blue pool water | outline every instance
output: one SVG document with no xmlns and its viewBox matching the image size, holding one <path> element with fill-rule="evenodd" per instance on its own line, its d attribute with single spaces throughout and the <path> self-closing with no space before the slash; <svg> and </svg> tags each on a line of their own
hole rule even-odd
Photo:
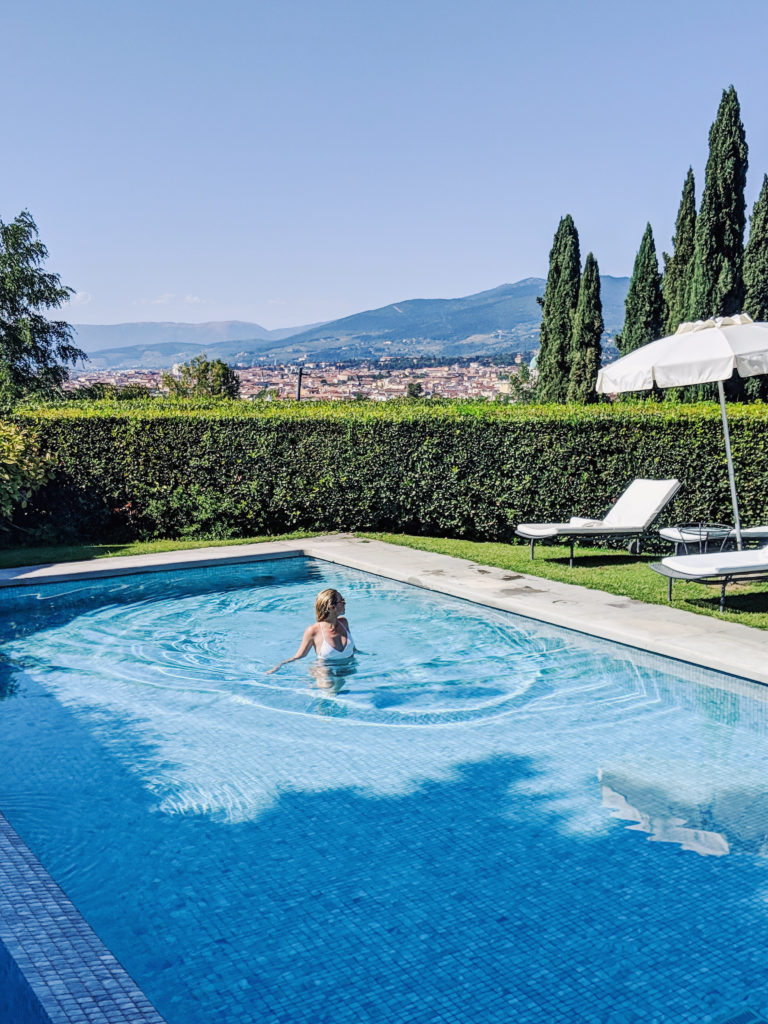
<svg viewBox="0 0 768 1024">
<path fill-rule="evenodd" d="M 422 1022 L 718 1022 L 746 1007 L 768 1017 L 768 728 L 766 689 L 332 565 L 296 559 L 0 592 L 0 809 L 171 1024 Z M 312 615 L 313 596 L 326 585 L 342 590 L 360 654 L 329 691 L 317 689 L 307 658 L 266 677 L 265 669 L 292 653 Z"/>
</svg>

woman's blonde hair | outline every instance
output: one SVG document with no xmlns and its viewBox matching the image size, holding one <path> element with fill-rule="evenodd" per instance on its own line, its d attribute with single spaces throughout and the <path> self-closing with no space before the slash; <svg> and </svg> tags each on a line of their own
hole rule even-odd
<svg viewBox="0 0 768 1024">
<path fill-rule="evenodd" d="M 324 621 L 328 616 L 332 607 L 337 603 L 340 596 L 339 592 L 335 589 L 329 588 L 320 592 L 316 598 L 315 603 L 316 621 Z"/>
</svg>

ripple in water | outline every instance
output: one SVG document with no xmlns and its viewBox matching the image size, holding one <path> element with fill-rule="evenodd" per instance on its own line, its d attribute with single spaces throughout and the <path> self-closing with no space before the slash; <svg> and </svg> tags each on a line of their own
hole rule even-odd
<svg viewBox="0 0 768 1024">
<path fill-rule="evenodd" d="M 663 755 L 641 769 L 651 780 L 660 772 L 676 779 L 681 790 L 706 783 L 695 743 L 677 743 L 675 720 L 682 696 L 667 683 L 658 659 L 460 601 L 330 565 L 319 571 L 295 568 L 287 580 L 241 567 L 191 572 L 137 583 L 134 593 L 126 582 L 66 588 L 58 601 L 46 597 L 47 616 L 25 615 L 6 631 L 5 658 L 23 671 L 11 680 L 23 697 L 25 672 L 36 693 L 52 695 L 85 726 L 88 736 L 139 778 L 155 809 L 174 815 L 207 814 L 231 821 L 254 820 L 287 789 L 320 790 L 351 786 L 380 794 L 405 793 L 425 779 L 442 778 L 466 759 L 510 754 L 535 758 L 545 787 L 577 794 L 586 765 L 625 773 L 627 755 L 637 761 L 657 743 Z M 267 676 L 267 669 L 293 653 L 313 615 L 314 595 L 329 584 L 343 591 L 358 652 L 352 663 L 330 671 L 324 680 L 312 671 L 314 655 Z M 592 820 L 581 797 L 573 798 L 568 815 Z M 565 758 L 568 746 L 580 748 L 577 758 Z M 51 846 L 66 849 L 69 836 Z"/>
<path fill-rule="evenodd" d="M 119 586 L 119 601 L 86 609 L 35 635 L 33 644 L 22 638 L 7 647 L 29 670 L 40 669 L 65 700 L 114 701 L 127 713 L 146 714 L 147 691 L 164 690 L 193 698 L 207 696 L 286 713 L 311 715 L 335 713 L 351 720 L 390 726 L 450 724 L 493 718 L 514 713 L 544 713 L 577 697 L 582 702 L 616 703 L 617 714 L 639 701 L 652 704 L 658 698 L 637 667 L 619 680 L 616 673 L 605 673 L 603 653 L 583 640 L 452 599 L 443 600 L 384 580 L 351 575 L 343 582 L 349 618 L 359 651 L 351 665 L 330 670 L 321 687 L 311 668 L 313 654 L 268 676 L 265 670 L 294 652 L 305 628 L 313 619 L 313 599 L 323 582 L 315 573 L 289 587 L 272 575 L 251 574 L 239 587 L 177 594 L 168 588 L 129 603 L 123 580 Z M 79 594 L 70 587 L 64 601 L 77 602 Z M 408 589 L 408 604 L 403 603 L 402 589 Z"/>
</svg>

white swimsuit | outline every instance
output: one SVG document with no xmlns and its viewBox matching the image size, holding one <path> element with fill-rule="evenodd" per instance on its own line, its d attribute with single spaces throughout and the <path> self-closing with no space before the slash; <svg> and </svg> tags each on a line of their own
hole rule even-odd
<svg viewBox="0 0 768 1024">
<path fill-rule="evenodd" d="M 325 623 L 321 623 L 321 628 L 323 636 L 323 640 L 317 652 L 319 658 L 325 661 L 340 661 L 349 659 L 355 652 L 355 648 L 354 641 L 348 628 L 346 628 L 346 643 L 343 649 L 340 650 L 336 648 L 326 639 L 324 627 Z"/>
</svg>

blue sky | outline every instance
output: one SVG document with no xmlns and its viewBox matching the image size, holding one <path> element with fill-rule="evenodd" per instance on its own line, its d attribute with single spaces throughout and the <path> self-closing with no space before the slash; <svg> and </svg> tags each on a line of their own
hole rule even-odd
<svg viewBox="0 0 768 1024">
<path fill-rule="evenodd" d="M 0 216 L 6 221 L 28 207 L 51 254 L 49 266 L 79 293 L 64 315 L 75 322 L 251 320 L 270 328 L 330 319 L 411 297 L 455 297 L 546 272 L 549 248 L 560 216 L 573 214 L 585 253 L 592 249 L 604 274 L 629 275 L 646 221 L 651 221 L 659 249 L 668 249 L 686 170 L 692 164 L 701 195 L 709 131 L 724 87 L 736 85 L 750 149 L 747 193 L 750 209 L 768 166 L 768 62 L 761 56 L 768 16 L 765 0 L 604 2 L 480 0 L 462 4 L 439 0 L 254 0 L 97 2 L 40 0 L 34 4 L 3 5 L 0 24 L 5 49 L 0 75 L 4 100 Z"/>
</svg>

